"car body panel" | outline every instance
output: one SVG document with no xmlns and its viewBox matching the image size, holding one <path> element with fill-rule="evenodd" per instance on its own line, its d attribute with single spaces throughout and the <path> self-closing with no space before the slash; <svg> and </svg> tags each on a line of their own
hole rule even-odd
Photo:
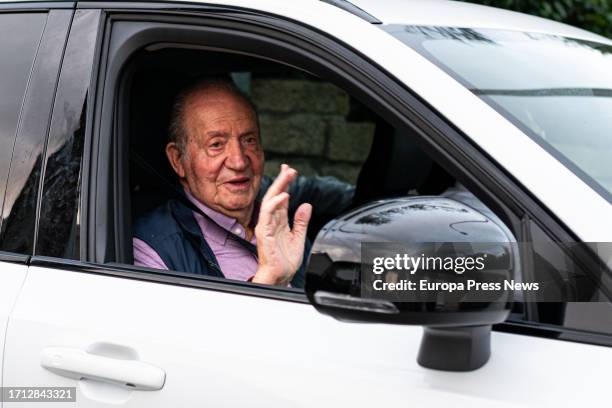
<svg viewBox="0 0 612 408">
<path fill-rule="evenodd" d="M 591 406 L 607 399 L 607 364 L 612 364 L 612 353 L 605 347 L 496 332 L 492 333 L 492 359 L 483 367 L 473 372 L 457 373 L 428 370 L 415 363 L 422 331 L 421 327 L 343 323 L 318 313 L 309 304 L 139 280 L 134 273 L 130 278 L 33 266 L 26 277 L 25 265 L 4 264 L 0 276 L 0 339 L 7 327 L 4 366 L 4 386 L 78 386 L 78 407 L 122 406 L 135 407 L 198 406 L 368 406 L 408 404 L 446 405 L 473 407 L 510 406 Z M 467 136 L 567 225 L 572 232 L 585 241 L 612 241 L 612 206 L 511 123 L 433 64 L 382 30 L 349 13 L 323 2 L 267 0 L 221 0 L 202 2 L 256 10 L 297 21 L 335 37 L 372 60 L 431 105 Z M 57 375 L 41 366 L 41 355 L 47 347 L 69 347 L 112 358 L 135 358 L 165 371 L 166 379 L 161 391 L 140 391 L 83 379 L 77 380 Z M 374 3 L 358 3 L 377 17 Z M 10 321 L 6 319 L 20 290 Z M 402 23 L 428 21 L 425 16 Z M 27 403 L 11 403 L 15 407 L 31 405 Z M 390 12 L 379 9 L 382 18 Z M 55 406 L 75 406 L 72 402 Z"/>
<path fill-rule="evenodd" d="M 6 385 L 51 386 L 78 386 L 77 399 L 79 407 L 121 406 L 129 407 L 208 406 L 277 406 L 281 407 L 350 406 L 363 407 L 405 404 L 451 405 L 460 407 L 561 406 L 590 406 L 607 399 L 607 366 L 612 363 L 612 353 L 605 347 L 493 332 L 491 359 L 485 366 L 473 372 L 453 373 L 422 368 L 416 362 L 422 329 L 416 326 L 402 326 L 343 323 L 318 313 L 308 304 L 289 302 L 91 274 L 32 267 L 9 325 L 5 374 L 12 382 Z M 70 347 L 82 350 L 100 349 L 100 343 L 129 348 L 142 360 L 164 370 L 167 376 L 161 391 L 133 391 L 84 380 L 79 381 L 59 376 L 41 367 L 41 353 L 47 347 Z M 55 404 L 68 407 L 74 403 Z M 28 406 L 12 403 L 14 407 Z"/>
</svg>

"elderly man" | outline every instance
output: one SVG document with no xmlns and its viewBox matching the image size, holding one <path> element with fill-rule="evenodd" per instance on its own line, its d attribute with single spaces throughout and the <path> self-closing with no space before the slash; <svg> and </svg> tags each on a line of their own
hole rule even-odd
<svg viewBox="0 0 612 408">
<path fill-rule="evenodd" d="M 279 176 L 272 182 L 265 180 L 262 187 L 264 155 L 260 139 L 257 114 L 251 102 L 228 82 L 211 80 L 199 82 L 181 93 L 174 104 L 166 155 L 179 180 L 184 192 L 183 199 L 174 198 L 135 222 L 133 244 L 135 265 L 175 270 L 274 285 L 288 285 L 298 271 L 303 274 L 307 230 L 313 207 L 305 202 L 295 209 L 293 223 L 289 221 L 289 186 L 297 177 L 297 171 L 285 164 L 281 166 Z M 353 193 L 344 183 L 331 183 L 344 205 Z M 311 185 L 310 191 L 329 202 L 330 197 Z M 257 199 L 261 189 L 265 194 Z"/>
</svg>

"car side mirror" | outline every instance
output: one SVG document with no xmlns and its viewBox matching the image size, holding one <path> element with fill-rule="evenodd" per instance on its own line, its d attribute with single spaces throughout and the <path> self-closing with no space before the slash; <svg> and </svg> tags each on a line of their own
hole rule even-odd
<svg viewBox="0 0 612 408">
<path fill-rule="evenodd" d="M 419 325 L 425 326 L 418 358 L 419 364 L 429 368 L 452 371 L 469 371 L 480 367 L 486 363 L 490 355 L 490 339 L 491 325 L 502 322 L 508 317 L 511 307 L 511 291 L 505 290 L 503 284 L 483 297 L 480 291 L 461 290 L 451 291 L 405 291 L 396 299 L 387 292 L 379 295 L 370 284 L 381 286 L 389 276 L 395 276 L 393 283 L 398 284 L 397 275 L 373 274 L 372 252 L 388 251 L 391 255 L 399 250 L 424 259 L 430 256 L 456 259 L 458 252 L 464 258 L 487 259 L 487 268 L 470 272 L 469 276 L 480 283 L 497 284 L 514 277 L 519 264 L 518 254 L 511 242 L 513 238 L 496 222 L 466 204 L 444 197 L 403 197 L 372 202 L 330 221 L 319 233 L 312 249 L 306 276 L 305 291 L 310 302 L 318 311 L 343 321 Z M 467 279 L 467 274 L 430 268 L 409 276 L 416 279 L 426 276 L 433 282 L 451 284 Z"/>
</svg>

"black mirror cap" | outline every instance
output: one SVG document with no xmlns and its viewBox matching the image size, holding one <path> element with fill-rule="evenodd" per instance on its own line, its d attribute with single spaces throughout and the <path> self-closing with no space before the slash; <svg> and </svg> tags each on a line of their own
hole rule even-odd
<svg viewBox="0 0 612 408">
<path fill-rule="evenodd" d="M 437 197 L 404 197 L 378 201 L 364 205 L 330 222 L 322 229 L 314 243 L 307 272 L 305 289 L 309 302 L 320 312 L 342 321 L 414 325 L 421 325 L 426 327 L 418 360 L 421 365 L 430 368 L 454 371 L 473 370 L 485 364 L 490 354 L 490 326 L 505 321 L 512 307 L 510 293 L 505 293 L 494 301 L 463 301 L 443 296 L 435 301 L 409 302 L 399 302 L 361 297 L 361 244 L 365 242 L 378 242 L 401 243 L 416 245 L 423 242 L 459 242 L 506 243 L 515 241 L 505 228 L 469 205 L 447 198 Z M 514 276 L 520 266 L 519 253 L 510 253 L 512 270 L 507 271 L 509 276 Z"/>
<path fill-rule="evenodd" d="M 354 321 L 439 326 L 495 324 L 505 320 L 511 308 L 509 296 L 500 298 L 493 302 L 462 302 L 455 299 L 438 299 L 434 302 L 387 302 L 361 298 L 361 244 L 367 242 L 405 243 L 410 247 L 424 242 L 481 243 L 507 243 L 515 240 L 498 220 L 493 220 L 467 204 L 448 198 L 437 196 L 416 196 L 379 200 L 359 207 L 329 222 L 319 233 L 313 245 L 306 275 L 305 291 L 310 302 L 321 312 L 345 321 Z M 517 254 L 509 254 L 511 266 L 518 269 L 520 264 Z M 496 253 L 497 248 L 493 248 L 488 252 L 489 259 L 500 256 Z M 487 252 L 489 247 L 484 246 L 478 249 Z M 514 270 L 507 273 L 512 274 L 519 272 Z"/>
</svg>

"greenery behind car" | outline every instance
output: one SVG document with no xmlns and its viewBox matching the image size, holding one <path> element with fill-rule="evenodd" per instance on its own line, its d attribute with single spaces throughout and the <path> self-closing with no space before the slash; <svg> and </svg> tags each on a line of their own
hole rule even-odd
<svg viewBox="0 0 612 408">
<path fill-rule="evenodd" d="M 469 2 L 492 6 L 543 17 L 572 25 L 578 27 L 612 38 L 612 0 L 561 0 L 551 1 L 529 0 L 469 0 Z"/>
</svg>

